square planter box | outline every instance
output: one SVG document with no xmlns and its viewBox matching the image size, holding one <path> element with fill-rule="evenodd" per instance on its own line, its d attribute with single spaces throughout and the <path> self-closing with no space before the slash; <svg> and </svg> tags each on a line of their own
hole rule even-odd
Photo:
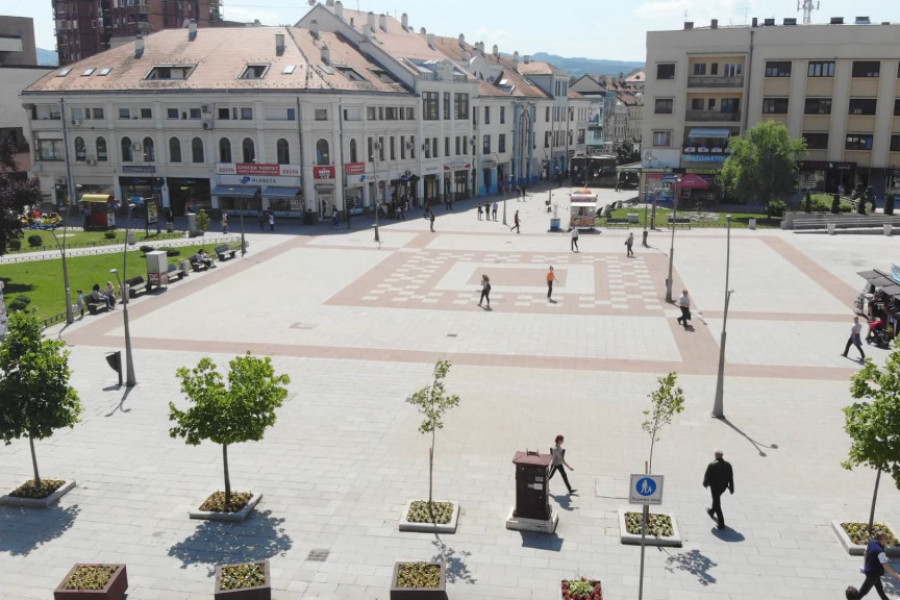
<svg viewBox="0 0 900 600">
<path fill-rule="evenodd" d="M 75 564 L 54 592 L 54 600 L 121 600 L 128 587 L 126 564 Z M 64 584 L 74 572 L 81 567 L 96 567 L 99 566 L 111 566 L 117 567 L 104 588 L 99 590 L 77 590 L 63 589 Z"/>
<path fill-rule="evenodd" d="M 592 585 L 592 589 L 600 588 L 600 595 L 602 599 L 602 588 L 600 580 L 588 580 L 586 581 Z M 577 580 L 565 579 L 561 581 L 561 596 L 562 600 L 565 600 L 565 589 L 566 582 L 573 581 Z M 583 597 L 587 600 L 592 599 L 593 592 L 588 595 Z M 579 598 L 574 600 L 580 600 L 580 596 Z"/>
<path fill-rule="evenodd" d="M 667 516 L 671 520 L 673 532 L 673 536 L 658 536 L 648 533 L 645 539 L 645 545 L 649 546 L 682 547 L 682 541 L 676 520 L 673 515 L 667 513 L 657 512 L 651 512 L 653 514 Z M 641 533 L 633 534 L 627 532 L 625 516 L 626 512 L 640 512 L 633 510 L 619 510 L 618 515 L 620 535 L 620 543 L 630 545 L 641 545 Z"/>
<path fill-rule="evenodd" d="M 398 576 L 401 565 L 408 564 L 412 564 L 407 562 L 397 562 L 394 567 L 391 583 L 390 596 L 390 600 L 448 600 L 446 589 L 446 573 L 444 563 L 429 563 L 440 567 L 440 581 L 438 587 L 434 588 L 401 588 L 397 587 Z"/>
<path fill-rule="evenodd" d="M 192 510 L 188 513 L 191 519 L 196 519 L 217 521 L 230 522 L 242 522 L 247 519 L 250 514 L 262 498 L 262 493 L 252 495 L 252 496 L 244 508 L 237 512 L 231 513 L 227 512 Z"/>
<path fill-rule="evenodd" d="M 861 556 L 865 555 L 866 545 L 855 544 L 849 537 L 844 529 L 841 525 L 842 522 L 852 522 L 850 521 L 832 521 L 832 527 L 844 548 L 850 555 Z M 894 558 L 900 557 L 900 546 L 891 546 L 884 549 L 887 556 Z M 896 530 L 890 524 L 885 523 L 893 534 L 897 535 Z"/>
<path fill-rule="evenodd" d="M 67 481 L 52 494 L 46 498 L 40 499 L 23 498 L 7 495 L 0 497 L 0 505 L 15 506 L 30 508 L 47 508 L 58 501 L 62 497 L 76 486 L 76 482 L 74 480 Z"/>
<path fill-rule="evenodd" d="M 449 523 L 444 524 L 424 523 L 416 523 L 408 521 L 407 518 L 412 503 L 419 500 L 411 500 L 406 503 L 400 519 L 399 526 L 399 530 L 404 532 L 408 531 L 432 533 L 455 533 L 458 525 L 459 509 L 459 503 L 456 501 L 439 501 L 442 502 L 448 502 L 453 505 L 453 509 Z"/>
<path fill-rule="evenodd" d="M 225 565 L 216 567 L 214 596 L 215 600 L 271 600 L 271 582 L 269 566 L 269 560 L 247 563 L 233 565 Z M 263 585 L 248 588 L 244 588 L 232 590 L 221 590 L 222 569 L 225 567 L 249 565 L 253 564 L 262 564 L 264 569 L 265 579 Z"/>
</svg>

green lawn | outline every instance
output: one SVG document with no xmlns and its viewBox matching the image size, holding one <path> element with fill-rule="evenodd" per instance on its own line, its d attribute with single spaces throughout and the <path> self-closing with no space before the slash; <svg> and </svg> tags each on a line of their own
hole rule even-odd
<svg viewBox="0 0 900 600">
<path fill-rule="evenodd" d="M 40 319 L 46 319 L 65 312 L 65 290 L 61 258 L 49 260 L 35 261 L 3 265 L 1 279 L 4 283 L 4 291 L 7 307 L 15 297 L 23 294 L 31 298 L 29 308 L 34 309 Z M 77 289 L 82 289 L 85 293 L 89 293 L 94 283 L 99 283 L 103 288 L 108 280 L 118 287 L 115 275 L 108 272 L 113 268 L 118 269 L 121 278 L 123 267 L 123 258 L 121 253 L 71 257 L 67 259 L 72 300 L 73 304 L 77 298 Z M 129 277 L 140 275 L 147 276 L 146 260 L 141 252 L 129 250 L 127 272 Z M 197 252 L 202 245 L 179 247 L 181 254 L 177 257 L 170 257 L 169 262 L 173 263 L 186 258 Z"/>
<path fill-rule="evenodd" d="M 780 228 L 780 218 L 769 219 L 763 214 L 754 213 L 701 211 L 701 213 L 691 210 L 686 211 L 678 211 L 678 218 L 686 217 L 692 219 L 691 227 L 725 228 L 726 224 L 726 214 L 732 214 L 732 228 L 748 228 L 750 219 L 757 219 L 757 228 Z M 612 214 L 612 218 L 627 218 L 628 213 L 637 213 L 640 227 L 644 227 L 644 208 L 627 207 L 614 210 Z M 667 219 L 672 215 L 672 209 L 662 208 L 658 206 L 656 212 L 656 217 L 653 223 L 653 227 L 664 229 L 668 228 Z M 652 209 L 648 209 L 647 214 L 648 221 Z"/>
<path fill-rule="evenodd" d="M 66 235 L 66 245 L 70 248 L 123 244 L 125 240 L 125 230 L 111 230 L 115 237 L 107 238 L 104 231 L 79 231 L 67 230 Z M 8 250 L 9 254 L 23 253 L 36 251 L 57 250 L 58 246 L 54 240 L 54 232 L 61 244 L 63 240 L 63 228 L 58 228 L 53 232 L 46 230 L 24 230 L 21 240 L 22 245 L 19 251 Z M 164 233 L 156 234 L 154 229 L 147 236 L 143 230 L 131 230 L 136 234 L 138 242 L 170 239 L 181 239 L 185 237 L 183 232 Z M 42 243 L 38 246 L 31 246 L 27 239 L 32 236 L 39 236 Z"/>
</svg>

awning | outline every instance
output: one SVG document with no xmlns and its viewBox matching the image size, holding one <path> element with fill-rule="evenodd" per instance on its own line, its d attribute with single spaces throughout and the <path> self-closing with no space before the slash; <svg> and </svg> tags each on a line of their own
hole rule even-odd
<svg viewBox="0 0 900 600">
<path fill-rule="evenodd" d="M 212 190 L 211 195 L 216 196 L 243 198 L 251 198 L 260 193 L 261 189 L 259 186 L 244 186 L 236 185 L 232 186 L 222 185 L 217 185 Z"/>
<path fill-rule="evenodd" d="M 105 203 L 109 202 L 114 201 L 114 196 L 107 194 L 83 194 L 80 199 L 81 202 L 96 203 Z"/>
<path fill-rule="evenodd" d="M 725 128 L 692 128 L 689 133 L 688 138 L 721 138 L 725 139 L 729 138 L 731 134 L 729 129 Z"/>
<path fill-rule="evenodd" d="M 301 188 L 274 186 L 266 186 L 263 196 L 267 198 L 280 199 L 293 199 L 301 192 Z"/>
<path fill-rule="evenodd" d="M 571 207 L 588 207 L 595 208 L 597 203 L 595 202 L 588 202 L 581 201 L 577 202 L 571 202 Z"/>
<path fill-rule="evenodd" d="M 705 179 L 698 175 L 691 173 L 692 174 L 687 174 L 682 177 L 678 185 L 679 189 L 706 189 L 709 187 L 709 183 Z"/>
</svg>

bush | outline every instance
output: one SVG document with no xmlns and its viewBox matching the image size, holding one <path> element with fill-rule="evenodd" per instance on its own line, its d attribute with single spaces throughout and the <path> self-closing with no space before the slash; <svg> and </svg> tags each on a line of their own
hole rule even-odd
<svg viewBox="0 0 900 600">
<path fill-rule="evenodd" d="M 8 241 L 8 249 L 15 251 L 21 250 L 22 242 L 19 238 L 15 238 Z"/>
<path fill-rule="evenodd" d="M 24 295 L 19 295 L 10 303 L 9 308 L 14 311 L 25 311 L 27 307 L 31 302 L 31 297 Z"/>
<path fill-rule="evenodd" d="M 181 253 L 179 249 L 174 248 L 170 247 L 164 247 L 159 250 L 163 250 L 167 253 L 167 257 L 173 257 L 180 256 Z"/>
<path fill-rule="evenodd" d="M 787 206 L 785 202 L 781 200 L 773 200 L 768 203 L 767 208 L 767 216 L 771 218 L 772 217 L 782 217 L 786 210 Z"/>
<path fill-rule="evenodd" d="M 803 204 L 803 211 L 806 213 L 811 213 L 813 209 L 812 199 L 810 194 L 811 193 L 807 192 L 804 199 Z"/>
<path fill-rule="evenodd" d="M 834 194 L 832 198 L 831 209 L 831 213 L 836 214 L 840 213 L 841 207 L 841 203 L 839 194 Z"/>
<path fill-rule="evenodd" d="M 43 245 L 43 238 L 39 235 L 33 234 L 28 236 L 27 240 L 30 247 L 39 247 Z"/>
<path fill-rule="evenodd" d="M 105 232 L 104 233 L 104 238 L 107 239 L 113 239 L 117 236 L 115 231 L 107 231 Z"/>
<path fill-rule="evenodd" d="M 154 247 L 149 245 L 140 245 L 139 249 L 141 253 L 145 254 L 154 250 Z"/>
</svg>

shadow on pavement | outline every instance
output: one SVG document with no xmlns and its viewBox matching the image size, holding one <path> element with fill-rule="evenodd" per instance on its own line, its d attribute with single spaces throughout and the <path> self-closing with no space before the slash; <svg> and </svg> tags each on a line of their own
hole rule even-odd
<svg viewBox="0 0 900 600">
<path fill-rule="evenodd" d="M 440 536 L 436 534 L 435 539 L 432 543 L 437 549 L 437 554 L 432 558 L 432 562 L 442 562 L 445 564 L 446 578 L 447 582 L 463 582 L 474 585 L 477 581 L 472 575 L 465 560 L 472 554 L 466 550 L 458 553 L 452 548 L 448 546 L 441 540 Z"/>
<path fill-rule="evenodd" d="M 285 519 L 270 516 L 272 511 L 253 512 L 250 517 L 242 523 L 229 523 L 213 521 L 204 521 L 195 530 L 191 536 L 169 548 L 168 555 L 180 559 L 183 568 L 196 563 L 207 563 L 210 576 L 214 574 L 216 565 L 258 561 L 278 555 L 283 555 L 292 548 L 292 539 L 284 533 L 283 523 Z"/>
<path fill-rule="evenodd" d="M 745 541 L 745 537 L 739 532 L 731 528 L 726 526 L 726 528 L 721 530 L 714 527 L 711 531 L 720 541 L 736 543 Z"/>
<path fill-rule="evenodd" d="M 566 494 L 554 495 L 550 494 L 551 498 L 556 502 L 561 509 L 568 511 L 572 511 L 577 510 L 577 507 L 573 507 L 571 504 L 571 500 L 570 495 Z"/>
<path fill-rule="evenodd" d="M 561 551 L 563 543 L 563 539 L 559 537 L 556 533 L 549 534 L 526 531 L 520 531 L 522 539 L 522 547 L 544 550 L 548 550 L 557 552 Z"/>
<path fill-rule="evenodd" d="M 666 570 L 670 572 L 681 571 L 687 572 L 694 576 L 701 585 L 706 586 L 717 582 L 716 578 L 709 574 L 710 569 L 717 566 L 717 563 L 713 561 L 698 550 L 694 549 L 689 551 L 676 554 L 670 554 L 666 551 L 669 555 L 666 561 Z"/>
<path fill-rule="evenodd" d="M 754 439 L 727 419 L 726 417 L 723 417 L 718 420 L 724 423 L 750 442 L 757 450 L 760 456 L 765 457 L 768 455 L 764 452 L 763 448 L 768 449 L 777 449 L 779 448 L 777 444 L 764 444 Z"/>
<path fill-rule="evenodd" d="M 39 510 L 16 507 L 0 507 L 0 553 L 7 553 L 14 556 L 19 555 L 27 556 L 31 551 L 59 537 L 72 526 L 80 511 L 79 505 L 72 505 L 65 508 L 55 507 Z"/>
<path fill-rule="evenodd" d="M 121 398 L 118 403 L 110 412 L 105 415 L 106 417 L 110 417 L 114 415 L 118 410 L 124 413 L 128 413 L 132 409 L 127 409 L 123 407 L 124 403 L 131 391 L 132 391 L 133 387 L 123 386 L 116 386 L 111 386 L 113 387 L 104 388 L 103 387 L 104 391 L 115 389 L 119 389 L 120 387 L 124 387 L 124 392 Z"/>
</svg>

